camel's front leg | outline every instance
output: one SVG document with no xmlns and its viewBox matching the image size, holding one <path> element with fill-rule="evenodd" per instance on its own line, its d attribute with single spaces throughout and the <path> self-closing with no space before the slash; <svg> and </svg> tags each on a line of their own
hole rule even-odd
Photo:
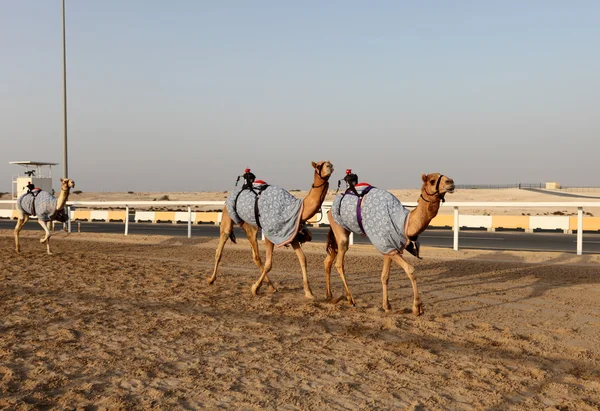
<svg viewBox="0 0 600 411">
<path fill-rule="evenodd" d="M 314 299 L 315 298 L 310 288 L 308 280 L 307 273 L 306 257 L 303 251 L 299 242 L 294 240 L 291 244 L 296 253 L 297 256 L 300 263 L 301 268 L 303 276 L 303 282 L 305 294 L 306 298 Z"/>
<path fill-rule="evenodd" d="M 408 276 L 411 282 L 413 290 L 414 297 L 412 310 L 413 314 L 418 316 L 424 314 L 424 312 L 418 291 L 416 281 L 414 274 L 414 267 L 405 261 L 400 254 L 396 254 L 389 256 L 401 266 Z"/>
<path fill-rule="evenodd" d="M 19 214 L 16 226 L 15 225 L 14 233 L 16 252 L 20 254 L 20 249 L 19 234 L 23 227 L 28 221 L 29 219 L 29 215 L 22 213 L 24 212 L 19 211 Z"/>
<path fill-rule="evenodd" d="M 251 291 L 253 295 L 257 295 L 257 292 L 261 286 L 268 272 L 271 270 L 272 266 L 273 255 L 274 245 L 271 241 L 266 238 L 265 241 L 266 255 L 266 259 L 263 271 L 260 277 L 256 283 L 251 287 Z"/>
<path fill-rule="evenodd" d="M 382 272 L 381 278 L 383 295 L 383 304 L 382 304 L 384 311 L 388 311 L 392 308 L 389 302 L 387 285 L 388 286 L 390 270 L 391 262 L 392 261 L 390 257 L 386 255 L 384 255 L 383 267 Z"/>
<path fill-rule="evenodd" d="M 50 249 L 50 239 L 51 235 L 50 231 L 48 227 L 48 222 L 42 220 L 38 218 L 38 221 L 40 225 L 41 225 L 45 232 L 45 236 L 41 239 L 40 238 L 40 243 L 45 243 L 47 247 L 47 253 L 52 256 L 52 253 Z"/>
</svg>

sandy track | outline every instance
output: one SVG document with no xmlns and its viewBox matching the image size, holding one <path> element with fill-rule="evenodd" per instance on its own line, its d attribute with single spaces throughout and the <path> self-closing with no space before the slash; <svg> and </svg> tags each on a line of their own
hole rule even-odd
<svg viewBox="0 0 600 411">
<path fill-rule="evenodd" d="M 324 299 L 323 244 L 306 244 L 311 286 L 317 300 L 305 300 L 299 267 L 292 249 L 276 250 L 272 279 L 280 289 L 274 294 L 262 288 L 259 297 L 250 296 L 250 285 L 259 277 L 245 240 L 226 247 L 217 283 L 209 287 L 205 280 L 211 273 L 216 240 L 57 233 L 53 239 L 54 256 L 46 256 L 37 232 L 22 232 L 23 255 L 15 255 L 10 231 L 0 231 L 0 408 L 29 409 L 48 407 L 73 408 L 146 409 L 150 408 L 319 409 L 599 409 L 600 401 L 600 270 L 596 256 L 582 257 L 563 254 L 460 252 L 423 248 L 423 262 L 408 257 L 415 267 L 426 315 L 416 318 L 411 314 L 412 292 L 405 274 L 394 267 L 390 282 L 391 314 L 381 311 L 380 258 L 370 247 L 352 247 L 347 259 L 348 281 L 358 304 L 354 308 L 343 302 L 334 305 Z M 334 293 L 339 296 L 343 288 L 337 274 L 333 277 Z"/>
</svg>

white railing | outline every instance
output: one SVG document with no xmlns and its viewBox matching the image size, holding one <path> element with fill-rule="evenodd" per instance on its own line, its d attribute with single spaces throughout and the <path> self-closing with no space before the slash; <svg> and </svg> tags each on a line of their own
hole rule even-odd
<svg viewBox="0 0 600 411">
<path fill-rule="evenodd" d="M 474 208 L 496 208 L 527 208 L 531 207 L 540 208 L 577 208 L 577 255 L 582 255 L 583 245 L 583 212 L 584 208 L 596 208 L 600 207 L 600 201 L 595 202 L 450 202 L 442 203 L 442 207 L 452 207 L 454 219 L 453 230 L 453 249 L 458 251 L 460 226 L 459 223 L 459 207 Z M 126 212 L 124 221 L 125 225 L 125 230 L 124 234 L 128 236 L 129 220 L 129 208 L 135 206 L 158 207 L 187 207 L 188 219 L 188 237 L 191 237 L 192 213 L 191 206 L 217 206 L 224 207 L 225 201 L 68 201 L 67 206 L 69 210 L 69 217 L 71 214 L 71 209 L 79 206 L 90 207 L 111 207 L 124 208 Z M 323 203 L 321 211 L 322 214 L 326 213 L 333 203 L 330 200 Z M 407 202 L 402 204 L 408 208 L 413 208 L 417 206 L 417 202 Z M 16 200 L 0 200 L 0 204 L 16 204 Z M 71 221 L 69 218 L 68 225 L 68 231 L 71 232 Z M 350 241 L 353 242 L 353 236 L 351 235 Z"/>
</svg>

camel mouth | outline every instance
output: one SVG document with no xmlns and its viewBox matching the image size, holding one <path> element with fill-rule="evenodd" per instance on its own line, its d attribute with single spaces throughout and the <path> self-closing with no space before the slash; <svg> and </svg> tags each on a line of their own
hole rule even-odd
<svg viewBox="0 0 600 411">
<path fill-rule="evenodd" d="M 454 193 L 455 189 L 455 185 L 454 184 L 446 187 L 446 192 L 450 193 Z"/>
</svg>

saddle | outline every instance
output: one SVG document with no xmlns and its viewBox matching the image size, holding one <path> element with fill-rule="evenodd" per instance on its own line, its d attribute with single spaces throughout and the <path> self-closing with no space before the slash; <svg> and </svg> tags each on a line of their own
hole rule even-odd
<svg viewBox="0 0 600 411">
<path fill-rule="evenodd" d="M 32 199 L 31 206 L 32 210 L 31 211 L 31 216 L 36 217 L 37 215 L 35 207 L 35 201 L 38 195 L 42 190 L 39 188 L 35 188 L 34 184 L 28 184 L 27 186 L 28 190 L 26 194 L 29 195 L 33 196 L 33 201 Z"/>
<path fill-rule="evenodd" d="M 358 178 L 356 174 L 353 174 L 351 169 L 347 169 L 344 181 L 346 182 L 347 188 L 343 194 L 342 192 L 342 197 L 340 201 L 340 207 L 345 195 L 349 194 L 358 197 L 358 200 L 356 209 L 357 221 L 363 236 L 366 236 L 362 223 L 362 216 L 361 207 L 364 196 L 375 186 L 365 183 L 358 184 Z M 418 240 L 418 236 L 409 237 L 410 242 L 405 246 L 405 250 L 419 259 L 423 259 L 420 256 L 420 244 Z M 360 193 L 356 190 L 356 186 L 366 186 Z M 338 191 L 341 181 L 341 179 L 338 183 Z"/>
<path fill-rule="evenodd" d="M 244 190 L 248 190 L 252 192 L 255 196 L 255 202 L 254 207 L 255 215 L 255 219 L 258 227 L 262 229 L 260 222 L 260 214 L 258 206 L 258 202 L 261 193 L 269 187 L 267 183 L 261 180 L 255 180 L 255 176 L 248 167 L 243 175 L 244 183 L 241 190 L 237 193 L 233 206 L 237 213 L 236 207 L 238 198 Z M 238 180 L 236 181 L 236 185 L 239 180 L 240 176 L 238 176 Z M 254 186 L 255 182 L 258 186 Z"/>
</svg>

